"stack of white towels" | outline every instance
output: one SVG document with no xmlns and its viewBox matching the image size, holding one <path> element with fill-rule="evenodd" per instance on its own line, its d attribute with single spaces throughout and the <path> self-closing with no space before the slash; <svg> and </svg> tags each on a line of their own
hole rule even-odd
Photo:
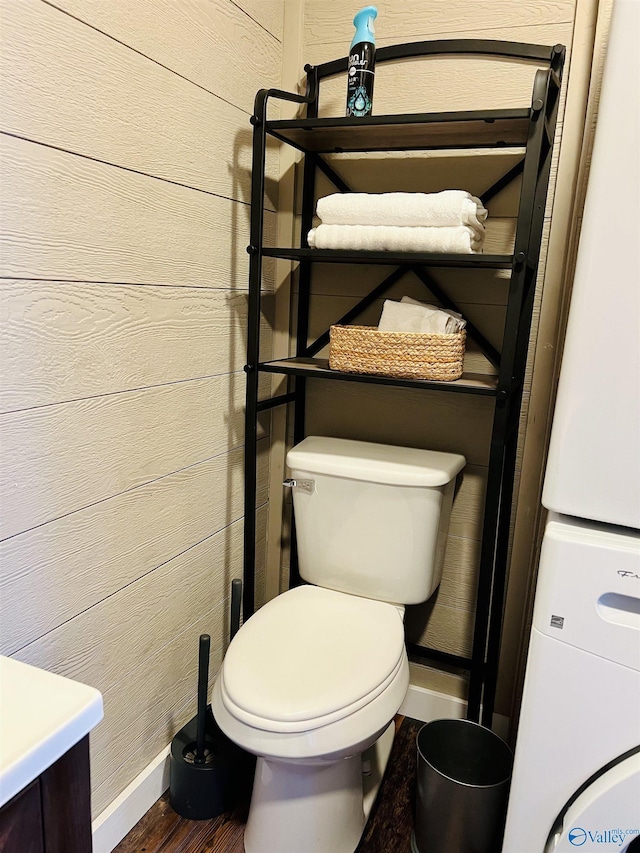
<svg viewBox="0 0 640 853">
<path fill-rule="evenodd" d="M 403 296 L 401 301 L 385 300 L 377 331 L 390 332 L 399 332 L 439 334 L 454 334 L 463 331 L 466 325 L 466 320 L 459 313 L 446 309 L 440 308 Z"/>
<path fill-rule="evenodd" d="M 489 214 L 480 199 L 463 190 L 447 190 L 437 193 L 337 193 L 319 199 L 317 203 L 317 215 L 322 222 L 310 231 L 307 238 L 310 248 L 383 251 L 432 252 L 468 254 L 482 252 L 485 230 L 483 223 Z"/>
</svg>

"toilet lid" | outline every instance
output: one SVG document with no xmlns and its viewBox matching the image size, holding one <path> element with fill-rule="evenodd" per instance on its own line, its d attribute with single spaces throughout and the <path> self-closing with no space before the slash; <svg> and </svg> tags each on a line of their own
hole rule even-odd
<svg viewBox="0 0 640 853">
<path fill-rule="evenodd" d="M 230 710 L 246 722 L 259 728 L 286 731 L 300 731 L 318 727 L 352 713 L 384 689 L 398 671 L 404 658 L 404 628 L 401 612 L 393 605 L 311 586 L 300 586 L 278 596 L 254 614 L 235 636 L 225 657 L 222 673 L 223 691 Z"/>
</svg>

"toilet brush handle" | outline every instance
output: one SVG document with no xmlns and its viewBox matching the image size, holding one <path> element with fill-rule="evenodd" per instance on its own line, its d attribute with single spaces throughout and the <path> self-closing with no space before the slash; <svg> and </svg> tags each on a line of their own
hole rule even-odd
<svg viewBox="0 0 640 853">
<path fill-rule="evenodd" d="M 198 687 L 198 694 L 196 750 L 194 757 L 194 764 L 203 764 L 205 761 L 205 734 L 208 678 L 210 647 L 210 636 L 206 634 L 202 634 L 199 639 Z"/>
</svg>

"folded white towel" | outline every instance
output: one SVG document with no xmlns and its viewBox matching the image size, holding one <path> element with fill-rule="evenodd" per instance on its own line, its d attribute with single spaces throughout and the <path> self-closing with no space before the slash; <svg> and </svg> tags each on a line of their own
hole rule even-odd
<svg viewBox="0 0 640 853">
<path fill-rule="evenodd" d="M 466 327 L 466 321 L 461 313 L 445 308 L 437 308 L 425 302 L 419 301 L 407 296 L 403 296 L 401 300 L 401 304 L 408 304 L 421 306 L 431 312 L 437 311 L 438 313 L 447 315 L 446 328 L 446 333 L 458 333 Z"/>
<path fill-rule="evenodd" d="M 321 224 L 309 232 L 307 238 L 310 247 L 321 249 L 336 249 L 382 251 L 431 252 L 466 254 L 482 251 L 483 240 L 476 231 L 467 226 L 447 227 L 414 227 L 392 226 L 350 225 L 331 225 Z"/>
<path fill-rule="evenodd" d="M 449 334 L 461 331 L 466 323 L 458 321 L 445 310 L 421 303 L 414 300 L 397 302 L 392 300 L 385 300 L 378 328 L 379 331 L 442 334 Z"/>
<path fill-rule="evenodd" d="M 479 231 L 483 229 L 482 224 L 489 214 L 480 199 L 463 190 L 447 190 L 437 193 L 388 193 L 378 194 L 356 193 L 337 193 L 319 199 L 317 203 L 317 214 L 324 224 L 359 225 L 390 225 L 416 227 L 451 227 L 465 225 Z"/>
</svg>

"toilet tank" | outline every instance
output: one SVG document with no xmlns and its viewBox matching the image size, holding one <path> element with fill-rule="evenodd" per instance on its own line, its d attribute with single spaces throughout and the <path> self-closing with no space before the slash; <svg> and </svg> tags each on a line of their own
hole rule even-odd
<svg viewBox="0 0 640 853">
<path fill-rule="evenodd" d="M 326 588 L 398 604 L 412 604 L 424 601 L 432 595 L 441 580 L 445 546 L 456 475 L 467 463 L 462 455 L 326 437 L 308 437 L 289 451 L 286 462 L 291 473 L 298 557 L 300 575 L 308 582 Z"/>
</svg>

